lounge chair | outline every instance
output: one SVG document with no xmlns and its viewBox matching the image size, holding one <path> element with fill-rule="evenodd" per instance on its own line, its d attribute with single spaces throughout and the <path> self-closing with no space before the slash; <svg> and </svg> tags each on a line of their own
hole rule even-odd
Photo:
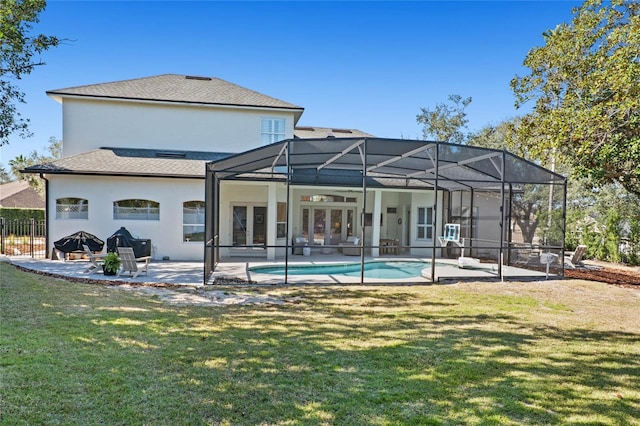
<svg viewBox="0 0 640 426">
<path fill-rule="evenodd" d="M 144 272 L 146 276 L 148 271 L 148 267 L 151 257 L 147 256 L 136 258 L 132 247 L 118 247 L 117 250 L 122 263 L 121 268 L 118 273 L 118 277 L 124 272 L 129 272 L 131 278 L 136 278 L 140 273 Z"/>
<path fill-rule="evenodd" d="M 91 274 L 100 270 L 103 264 L 103 260 L 106 255 L 101 253 L 97 254 L 92 252 L 87 245 L 83 245 L 84 253 L 88 258 L 91 264 L 84 272 Z"/>
<path fill-rule="evenodd" d="M 565 258 L 565 265 L 575 268 L 577 266 L 582 266 L 582 260 L 586 251 L 587 247 L 586 245 L 578 245 L 573 253 L 569 253 Z"/>
<path fill-rule="evenodd" d="M 344 255 L 348 255 L 355 256 L 361 255 L 361 251 L 360 238 L 355 236 L 350 236 L 347 240 L 339 243 L 339 247 Z"/>
</svg>

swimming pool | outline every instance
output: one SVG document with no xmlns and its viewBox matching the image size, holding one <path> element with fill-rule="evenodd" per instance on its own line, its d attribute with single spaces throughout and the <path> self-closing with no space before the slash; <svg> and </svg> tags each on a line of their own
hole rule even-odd
<svg viewBox="0 0 640 426">
<path fill-rule="evenodd" d="M 416 261 L 369 261 L 364 263 L 364 277 L 369 278 L 392 279 L 405 279 L 409 278 L 420 277 L 423 269 L 432 267 L 430 262 Z M 302 265 L 296 264 L 288 266 L 288 275 L 331 275 L 355 277 L 360 277 L 360 262 L 355 263 L 314 265 L 316 264 Z M 277 275 L 285 275 L 285 268 L 283 264 L 276 266 L 260 266 L 250 267 L 249 271 L 253 273 Z"/>
</svg>

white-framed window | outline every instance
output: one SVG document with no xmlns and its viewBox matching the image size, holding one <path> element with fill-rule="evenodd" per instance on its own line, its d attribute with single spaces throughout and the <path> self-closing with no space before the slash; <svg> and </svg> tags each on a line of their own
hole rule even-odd
<svg viewBox="0 0 640 426">
<path fill-rule="evenodd" d="M 56 219 L 88 219 L 88 200 L 80 198 L 75 198 L 72 197 L 68 198 L 62 198 L 56 199 Z"/>
<path fill-rule="evenodd" d="M 121 200 L 113 202 L 113 220 L 159 220 L 160 207 L 159 203 L 154 201 L 141 199 L 129 199 L 125 200 Z"/>
<path fill-rule="evenodd" d="M 183 203 L 183 242 L 204 242 L 205 215 L 205 201 L 188 201 Z"/>
<path fill-rule="evenodd" d="M 417 212 L 417 231 L 416 238 L 429 240 L 433 239 L 433 207 L 418 207 Z"/>
<path fill-rule="evenodd" d="M 267 117 L 261 119 L 261 145 L 265 145 L 277 142 L 286 138 L 285 127 L 286 122 L 284 118 L 265 118 Z"/>
</svg>

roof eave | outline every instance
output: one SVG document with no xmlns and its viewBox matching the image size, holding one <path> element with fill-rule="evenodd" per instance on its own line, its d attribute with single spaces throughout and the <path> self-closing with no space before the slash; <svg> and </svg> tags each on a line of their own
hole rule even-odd
<svg viewBox="0 0 640 426">
<path fill-rule="evenodd" d="M 175 100 L 152 99 L 133 97 L 107 96 L 103 96 L 80 94 L 73 94 L 56 91 L 47 91 L 46 94 L 61 104 L 65 98 L 74 99 L 84 99 L 99 100 L 116 101 L 136 103 L 147 103 L 173 105 L 204 106 L 239 109 L 262 109 L 284 111 L 294 112 L 296 124 L 304 111 L 304 107 L 293 107 L 237 104 L 223 103 L 179 101 Z"/>
<path fill-rule="evenodd" d="M 185 179 L 205 179 L 205 174 L 197 175 L 181 174 L 139 173 L 117 172 L 82 171 L 66 170 L 47 170 L 25 169 L 20 171 L 21 173 L 30 174 L 53 175 L 63 175 L 86 176 L 96 176 L 127 177 L 161 178 L 169 178 L 174 179 L 178 178 Z"/>
</svg>

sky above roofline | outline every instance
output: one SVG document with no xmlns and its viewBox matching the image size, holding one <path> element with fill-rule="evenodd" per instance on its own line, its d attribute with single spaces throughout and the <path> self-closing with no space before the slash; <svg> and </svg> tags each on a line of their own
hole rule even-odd
<svg viewBox="0 0 640 426">
<path fill-rule="evenodd" d="M 413 139 L 421 137 L 421 128 L 415 121 L 421 107 L 432 108 L 452 94 L 474 98 L 467 110 L 470 131 L 517 115 L 509 82 L 516 75 L 525 72 L 522 62 L 530 49 L 543 43 L 542 32 L 571 19 L 571 9 L 581 3 L 573 1 L 542 1 L 294 2 L 188 2 L 50 1 L 34 30 L 64 39 L 63 44 L 44 53 L 41 58 L 46 64 L 16 83 L 26 94 L 27 105 L 18 105 L 23 116 L 30 119 L 33 137 L 25 140 L 13 136 L 10 145 L 0 148 L 0 162 L 5 168 L 11 159 L 34 150 L 44 153 L 50 136 L 62 139 L 62 110 L 60 105 L 45 94 L 47 90 L 172 73 L 216 77 L 305 108 L 298 125 L 357 129 L 380 137 Z"/>
</svg>

